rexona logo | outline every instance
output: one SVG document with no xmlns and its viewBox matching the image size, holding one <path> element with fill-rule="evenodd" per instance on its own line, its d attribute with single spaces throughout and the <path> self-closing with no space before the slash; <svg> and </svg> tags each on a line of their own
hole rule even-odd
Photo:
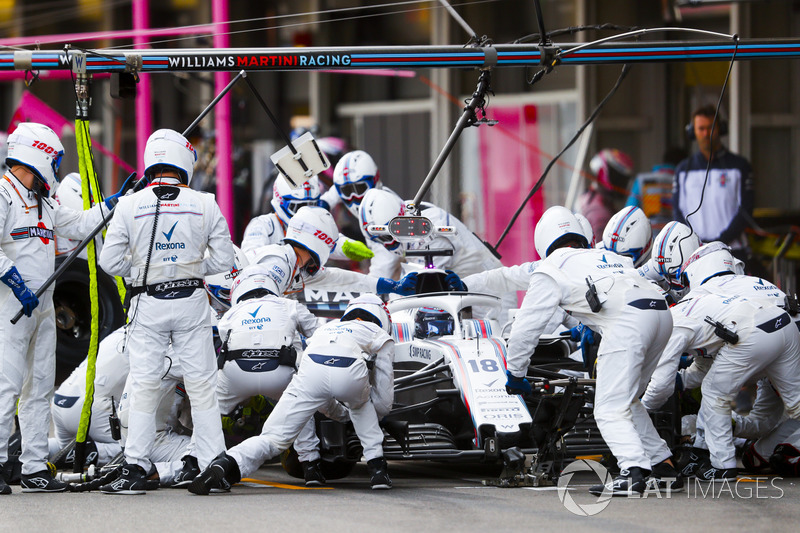
<svg viewBox="0 0 800 533">
<path fill-rule="evenodd" d="M 178 222 L 176 221 L 173 225 L 168 232 L 162 232 L 162 233 L 168 242 L 166 243 L 155 243 L 155 249 L 161 251 L 166 250 L 185 249 L 185 244 L 182 242 L 170 242 L 175 228 Z"/>
<path fill-rule="evenodd" d="M 624 268 L 624 265 L 618 262 L 613 262 L 609 263 L 604 253 L 601 260 L 602 264 L 595 265 L 600 269 L 615 268 Z"/>
<path fill-rule="evenodd" d="M 269 322 L 272 320 L 268 317 L 258 317 L 260 318 L 244 319 L 242 320 L 241 324 L 245 325 L 254 324 L 259 324 Z"/>
</svg>

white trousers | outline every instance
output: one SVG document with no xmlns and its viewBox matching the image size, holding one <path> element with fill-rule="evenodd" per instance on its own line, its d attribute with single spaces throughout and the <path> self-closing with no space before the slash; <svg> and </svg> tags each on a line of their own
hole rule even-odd
<svg viewBox="0 0 800 533">
<path fill-rule="evenodd" d="M 226 361 L 223 369 L 218 372 L 217 392 L 221 414 L 227 414 L 234 410 L 236 406 L 253 396 L 262 395 L 278 401 L 296 373 L 293 367 L 279 365 L 271 370 L 262 371 L 263 368 L 269 368 L 269 361 L 265 362 L 244 360 L 238 361 Z M 313 461 L 319 458 L 319 440 L 316 434 L 314 421 L 312 416 L 298 435 L 294 442 L 294 447 L 301 461 Z"/>
<path fill-rule="evenodd" d="M 50 427 L 50 412 L 49 403 L 53 393 L 55 377 L 55 352 L 56 340 L 55 317 L 52 299 L 53 289 L 46 291 L 30 317 L 23 316 L 14 326 L 9 321 L 21 309 L 21 305 L 8 287 L 0 283 L 0 465 L 8 461 L 8 442 L 14 427 L 14 416 L 19 398 L 18 415 L 22 438 L 22 474 L 30 474 L 46 469 L 49 449 L 48 438 Z"/>
<path fill-rule="evenodd" d="M 143 294 L 134 298 L 129 314 L 132 318 L 129 330 L 130 375 L 132 394 L 125 454 L 128 463 L 141 465 L 147 472 L 151 465 L 151 456 L 156 430 L 155 412 L 160 396 L 160 384 L 164 371 L 164 356 L 171 341 L 174 354 L 183 370 L 185 388 L 191 402 L 195 450 L 200 468 L 204 469 L 211 461 L 225 450 L 224 440 L 216 394 L 217 367 L 213 346 L 209 307 L 205 291 L 195 290 L 190 297 L 174 300 L 160 300 Z"/>
<path fill-rule="evenodd" d="M 640 399 L 668 341 L 672 330 L 672 319 L 669 310 L 639 309 L 626 304 L 612 325 L 602 330 L 602 340 L 598 350 L 596 387 L 594 413 L 598 428 L 621 468 L 639 467 L 648 471 L 654 465 L 670 457 L 671 453 L 665 441 L 660 437 Z"/>
<path fill-rule="evenodd" d="M 74 393 L 80 395 L 74 397 L 56 394 L 51 406 L 51 412 L 54 429 L 55 439 L 50 439 L 50 456 L 52 456 L 76 438 L 81 417 L 85 395 L 83 390 L 75 390 Z M 89 429 L 88 438 L 95 442 L 98 452 L 98 465 L 104 465 L 116 456 L 122 449 L 121 445 L 111 437 L 111 431 L 109 416 L 112 412 L 110 408 L 110 398 L 106 398 L 107 402 L 95 401 L 92 406 L 92 411 Z"/>
<path fill-rule="evenodd" d="M 332 366 L 343 363 L 341 358 L 306 353 L 303 358 L 298 372 L 289 385 L 264 425 L 261 434 L 246 440 L 227 452 L 238 464 L 242 477 L 248 476 L 258 469 L 265 460 L 275 457 L 290 446 L 318 409 L 333 399 L 341 401 L 348 407 L 353 424 L 364 451 L 366 461 L 383 456 L 383 436 L 374 407 L 369 400 L 370 391 L 369 374 L 365 361 L 360 357 L 356 357 L 350 366 Z"/>
<path fill-rule="evenodd" d="M 731 403 L 741 387 L 766 375 L 782 398 L 790 418 L 800 419 L 800 334 L 792 322 L 780 329 L 770 332 L 754 327 L 749 327 L 737 332 L 740 340 L 736 345 L 725 344 L 719 351 L 701 386 L 703 396 L 698 417 L 698 434 L 710 452 L 712 466 L 716 468 L 735 468 L 737 464 L 731 424 Z M 775 317 L 775 308 L 761 309 L 756 313 L 754 323 L 772 325 L 778 320 L 790 320 L 785 312 Z"/>
</svg>

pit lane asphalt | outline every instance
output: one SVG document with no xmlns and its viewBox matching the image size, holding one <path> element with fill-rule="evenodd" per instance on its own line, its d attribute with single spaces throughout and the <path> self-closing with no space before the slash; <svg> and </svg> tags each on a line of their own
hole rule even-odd
<svg viewBox="0 0 800 533">
<path fill-rule="evenodd" d="M 643 499 L 612 498 L 606 508 L 594 516 L 578 516 L 565 509 L 555 488 L 527 488 L 503 489 L 483 486 L 480 481 L 492 473 L 482 468 L 417 462 L 389 462 L 395 489 L 388 491 L 370 491 L 365 465 L 358 465 L 349 478 L 332 481 L 327 489 L 307 489 L 275 464 L 264 466 L 253 476 L 254 482 L 233 487 L 233 492 L 200 497 L 178 489 L 160 489 L 142 496 L 105 495 L 100 493 L 22 494 L 18 485 L 11 496 L 0 496 L 0 532 L 138 532 L 181 531 L 185 532 L 310 531 L 330 533 L 368 531 L 437 531 L 484 532 L 532 530 L 625 532 L 630 531 L 796 531 L 800 513 L 800 480 L 760 478 L 759 482 L 743 479 L 727 485 L 718 483 L 711 492 L 708 484 L 689 482 L 687 491 L 660 498 L 651 495 Z M 570 484 L 572 500 L 581 505 L 598 501 L 585 491 L 596 479 L 577 473 Z"/>
</svg>

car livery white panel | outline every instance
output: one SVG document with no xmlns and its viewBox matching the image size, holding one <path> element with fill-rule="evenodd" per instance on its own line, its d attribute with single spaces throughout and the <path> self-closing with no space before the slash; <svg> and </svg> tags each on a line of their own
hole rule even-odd
<svg viewBox="0 0 800 533">
<path fill-rule="evenodd" d="M 473 421 L 473 426 L 476 430 L 474 441 L 476 447 L 483 446 L 477 429 L 485 425 L 494 426 L 496 433 L 514 433 L 520 431 L 520 424 L 532 424 L 532 417 L 520 396 L 507 394 L 505 389 L 506 377 L 506 347 L 502 339 L 492 337 L 487 339 L 444 340 L 440 339 L 427 341 L 431 344 L 442 346 L 446 359 L 452 370 L 455 383 L 462 393 L 462 399 Z"/>
</svg>

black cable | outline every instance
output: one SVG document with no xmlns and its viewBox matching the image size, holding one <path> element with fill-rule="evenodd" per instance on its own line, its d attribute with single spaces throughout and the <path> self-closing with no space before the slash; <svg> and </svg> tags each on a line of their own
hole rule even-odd
<svg viewBox="0 0 800 533">
<path fill-rule="evenodd" d="M 614 95 L 632 67 L 628 64 L 624 64 L 620 74 L 615 84 L 609 92 L 595 108 L 590 115 L 563 149 L 550 161 L 539 179 L 516 211 L 509 223 L 493 248 L 497 249 L 509 232 L 511 228 L 533 195 L 539 190 L 550 170 L 555 163 L 563 154 L 567 150 L 575 143 L 588 125 L 594 121 L 609 99 Z"/>
<path fill-rule="evenodd" d="M 575 26 L 551 31 L 546 33 L 546 38 L 551 39 L 558 36 L 578 33 L 582 31 L 597 30 L 633 31 L 641 28 L 637 26 L 624 26 L 608 23 L 598 25 L 587 25 Z M 520 44 L 528 42 L 540 40 L 540 33 L 535 33 L 520 38 L 512 42 L 511 44 Z"/>
<path fill-rule="evenodd" d="M 173 362 L 172 358 L 167 355 L 165 355 L 165 359 L 166 357 L 169 361 L 169 365 L 166 371 L 162 377 L 161 380 L 164 380 L 167 376 L 171 370 L 172 364 L 173 366 Z"/>
<path fill-rule="evenodd" d="M 711 144 L 710 148 L 711 152 L 708 161 L 703 186 L 701 193 L 700 201 L 696 209 L 685 217 L 686 222 L 692 232 L 686 238 L 688 238 L 694 231 L 689 219 L 690 217 L 698 212 L 702 205 L 712 162 L 715 156 L 713 142 L 713 136 L 718 120 L 719 112 L 726 88 L 728 83 L 738 50 L 739 40 L 738 33 L 733 36 L 735 46 L 730 61 L 729 66 L 718 100 L 715 110 L 714 118 L 713 118 L 709 137 Z"/>
<path fill-rule="evenodd" d="M 152 253 L 157 230 L 157 225 L 160 212 L 160 203 L 161 199 L 154 187 L 153 191 L 157 201 L 154 216 L 154 220 L 148 252 L 145 265 L 142 284 L 145 288 L 147 284 L 147 278 L 151 261 Z"/>
<path fill-rule="evenodd" d="M 161 199 L 153 187 L 154 194 L 156 197 L 156 206 L 154 216 L 153 230 L 152 231 L 145 266 L 143 277 L 142 285 L 146 291 L 147 277 L 149 270 L 155 237 L 156 237 L 157 226 L 160 210 L 160 203 Z M 139 303 L 138 299 L 136 305 L 133 311 L 133 313 L 128 322 L 132 329 L 135 325 L 135 318 L 138 312 Z"/>
</svg>

